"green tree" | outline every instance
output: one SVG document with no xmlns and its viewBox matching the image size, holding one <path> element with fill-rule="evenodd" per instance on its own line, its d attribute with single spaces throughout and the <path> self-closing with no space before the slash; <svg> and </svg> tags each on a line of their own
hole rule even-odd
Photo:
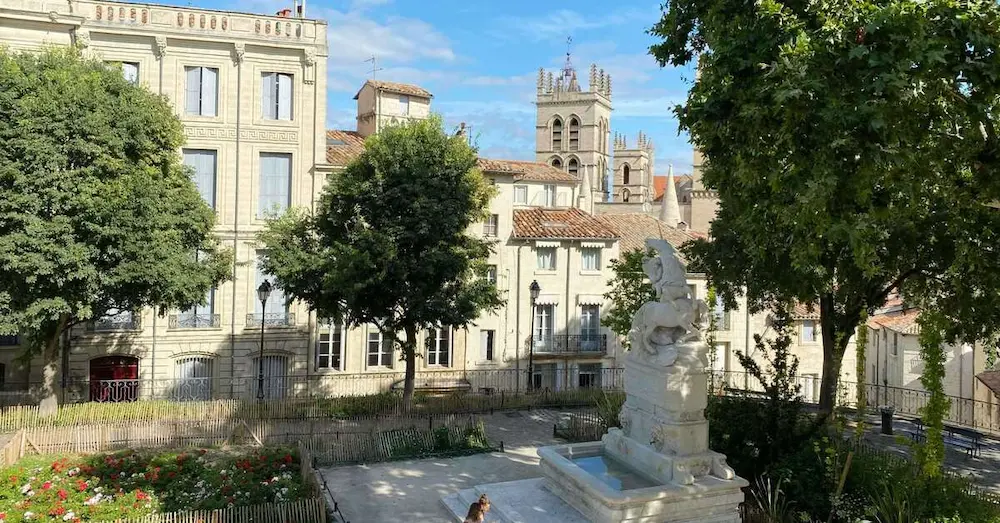
<svg viewBox="0 0 1000 523">
<path fill-rule="evenodd" d="M 54 412 L 58 402 L 55 390 L 61 334 L 72 326 L 120 310 L 140 311 L 144 307 L 157 306 L 160 312 L 201 302 L 210 288 L 228 277 L 231 258 L 213 235 L 214 213 L 201 197 L 177 153 L 184 140 L 181 125 L 168 101 L 124 80 L 120 71 L 81 56 L 76 49 L 60 48 L 37 53 L 14 53 L 0 49 L 0 333 L 21 334 L 27 347 L 25 358 L 43 354 L 43 411 Z"/>
<path fill-rule="evenodd" d="M 1000 42 L 1000 6 L 991 0 L 797 1 L 673 0 L 651 32 L 663 39 L 650 50 L 661 64 L 685 65 L 699 55 L 699 73 L 686 102 L 677 112 L 681 124 L 704 155 L 703 182 L 719 194 L 719 210 L 710 232 L 713 241 L 698 241 L 685 252 L 709 274 L 711 282 L 729 305 L 744 291 L 754 311 L 791 299 L 819 304 L 824 358 L 820 408 L 828 413 L 833 411 L 844 352 L 865 311 L 874 311 L 895 289 L 916 297 L 933 296 L 952 321 L 947 337 L 996 337 L 1000 260 L 994 253 L 1000 216 L 987 204 L 1000 198 L 1000 145 L 995 128 L 1000 102 L 1000 63 L 994 57 Z"/>
<path fill-rule="evenodd" d="M 651 284 L 643 271 L 642 265 L 644 258 L 656 256 L 656 252 L 651 249 L 646 250 L 636 249 L 621 254 L 619 258 L 611 261 L 611 269 L 614 275 L 608 283 L 609 290 L 603 296 L 611 302 L 611 306 L 603 321 L 604 325 L 617 334 L 622 341 L 622 345 L 627 349 L 630 343 L 629 336 L 634 315 L 644 303 L 656 300 L 655 292 Z"/>
<path fill-rule="evenodd" d="M 405 364 L 404 404 L 409 405 L 413 395 L 418 332 L 428 328 L 464 327 L 485 311 L 494 311 L 504 303 L 495 285 L 484 278 L 493 244 L 470 233 L 471 226 L 485 218 L 493 190 L 476 166 L 476 151 L 462 138 L 444 132 L 440 118 L 389 127 L 365 141 L 365 151 L 342 172 L 330 177 L 313 216 L 296 210 L 269 224 L 260 238 L 268 252 L 263 266 L 291 296 L 307 302 L 320 318 L 331 318 L 351 325 L 374 324 L 400 351 Z"/>
</svg>

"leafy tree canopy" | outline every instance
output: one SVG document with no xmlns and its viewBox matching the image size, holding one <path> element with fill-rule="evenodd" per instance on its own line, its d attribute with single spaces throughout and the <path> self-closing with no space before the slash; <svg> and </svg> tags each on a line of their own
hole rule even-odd
<svg viewBox="0 0 1000 523">
<path fill-rule="evenodd" d="M 182 128 L 167 100 L 123 79 L 122 74 L 99 61 L 83 58 L 77 50 L 64 48 L 35 53 L 15 53 L 0 49 L 0 332 L 22 334 L 30 355 L 45 351 L 47 388 L 51 391 L 59 335 L 69 326 L 119 310 L 184 307 L 203 301 L 209 288 L 228 277 L 231 258 L 212 235 L 214 212 L 201 198 L 186 169 L 180 164 L 178 151 L 183 142 Z"/>
<path fill-rule="evenodd" d="M 492 244 L 470 233 L 473 224 L 484 219 L 494 190 L 476 167 L 476 152 L 462 137 L 446 134 L 439 117 L 389 127 L 366 139 L 365 151 L 342 172 L 330 176 L 313 216 L 296 210 L 271 223 L 260 239 L 269 251 L 263 266 L 290 295 L 307 302 L 321 317 L 342 320 L 350 325 L 373 324 L 401 345 L 406 363 L 405 399 L 412 397 L 417 332 L 432 327 L 465 327 L 484 311 L 494 310 L 503 304 L 496 287 L 484 277 Z"/>
<path fill-rule="evenodd" d="M 634 315 L 645 302 L 656 301 L 656 295 L 652 285 L 643 271 L 642 265 L 644 258 L 657 256 L 656 252 L 651 249 L 635 249 L 624 253 L 617 259 L 611 261 L 611 269 L 614 275 L 608 283 L 609 288 L 604 297 L 612 303 L 602 323 L 619 336 L 624 347 L 628 348 L 630 343 L 629 336 Z"/>
<path fill-rule="evenodd" d="M 998 326 L 1000 260 L 995 253 L 1000 215 L 989 204 L 1000 197 L 996 122 L 1000 87 L 1000 7 L 993 1 L 917 0 L 765 0 L 750 3 L 733 0 L 673 0 L 651 32 L 664 40 L 650 49 L 661 64 L 683 65 L 699 54 L 699 75 L 685 104 L 677 110 L 681 125 L 704 154 L 703 182 L 720 195 L 719 213 L 711 228 L 712 242 L 697 242 L 687 251 L 729 305 L 745 290 L 752 308 L 759 309 L 790 299 L 819 304 L 825 358 L 820 406 L 832 409 L 843 352 L 863 313 L 881 306 L 890 292 L 900 289 L 925 306 L 944 308 L 952 319 L 949 336 L 970 339 L 994 336 Z"/>
</svg>

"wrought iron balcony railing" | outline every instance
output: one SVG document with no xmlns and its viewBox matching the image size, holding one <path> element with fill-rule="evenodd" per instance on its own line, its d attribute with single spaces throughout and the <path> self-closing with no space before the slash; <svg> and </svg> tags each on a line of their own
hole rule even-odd
<svg viewBox="0 0 1000 523">
<path fill-rule="evenodd" d="M 534 354 L 605 354 L 607 350 L 607 335 L 601 334 L 584 334 L 582 335 L 561 335 L 533 336 Z"/>
<path fill-rule="evenodd" d="M 17 346 L 20 342 L 18 335 L 0 335 L 0 346 Z"/>
<path fill-rule="evenodd" d="M 121 315 L 102 318 L 89 322 L 87 326 L 89 331 L 94 332 L 121 331 L 139 330 L 141 325 L 139 317 L 135 314 L 129 315 Z"/>
<path fill-rule="evenodd" d="M 260 327 L 263 321 L 264 327 L 273 326 L 295 326 L 295 314 L 290 312 L 280 312 L 278 313 L 255 313 L 247 314 L 246 323 L 246 327 Z"/>
<path fill-rule="evenodd" d="M 168 320 L 168 328 L 174 329 L 220 328 L 221 320 L 219 314 L 204 314 L 182 313 L 181 314 L 171 315 Z"/>
</svg>

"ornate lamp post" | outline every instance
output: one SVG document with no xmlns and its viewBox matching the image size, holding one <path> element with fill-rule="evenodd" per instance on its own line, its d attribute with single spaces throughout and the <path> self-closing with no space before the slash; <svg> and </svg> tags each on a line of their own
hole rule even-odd
<svg viewBox="0 0 1000 523">
<path fill-rule="evenodd" d="M 264 333 L 266 314 L 266 303 L 272 291 L 272 285 L 266 278 L 257 289 L 258 298 L 262 305 L 260 341 L 260 351 L 258 361 L 258 381 L 257 400 L 261 403 L 264 399 L 264 364 L 263 360 L 264 354 Z"/>
<path fill-rule="evenodd" d="M 533 353 L 535 342 L 535 332 L 534 328 L 536 301 L 540 292 L 540 287 L 536 279 L 530 284 L 529 289 L 531 304 L 531 339 L 529 349 L 528 376 L 528 387 L 529 391 L 534 391 L 533 368 Z"/>
</svg>

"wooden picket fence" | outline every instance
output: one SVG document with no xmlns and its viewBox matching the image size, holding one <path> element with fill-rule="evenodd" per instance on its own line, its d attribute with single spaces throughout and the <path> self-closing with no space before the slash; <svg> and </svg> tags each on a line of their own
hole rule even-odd
<svg viewBox="0 0 1000 523">
<path fill-rule="evenodd" d="M 150 515 L 145 517 L 114 520 L 116 523 L 327 523 L 327 513 L 325 500 L 320 497 L 285 503 L 264 504 L 205 511 L 180 512 Z"/>
</svg>

